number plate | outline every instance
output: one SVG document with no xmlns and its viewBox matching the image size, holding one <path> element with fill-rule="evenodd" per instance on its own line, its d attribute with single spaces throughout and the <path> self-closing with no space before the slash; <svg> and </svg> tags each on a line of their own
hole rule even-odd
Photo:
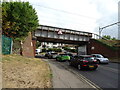
<svg viewBox="0 0 120 90">
<path fill-rule="evenodd" d="M 94 66 L 89 66 L 90 68 L 94 68 Z"/>
</svg>

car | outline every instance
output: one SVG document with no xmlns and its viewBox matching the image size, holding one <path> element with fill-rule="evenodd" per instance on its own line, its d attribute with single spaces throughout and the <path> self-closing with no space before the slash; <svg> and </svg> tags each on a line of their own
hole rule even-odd
<svg viewBox="0 0 120 90">
<path fill-rule="evenodd" d="M 51 53 L 55 53 L 50 51 L 48 52 L 46 52 L 45 57 L 48 57 Z"/>
<path fill-rule="evenodd" d="M 46 52 L 45 54 L 45 52 L 40 52 L 39 55 L 41 57 L 45 57 Z"/>
<path fill-rule="evenodd" d="M 70 60 L 69 65 L 72 66 L 77 67 L 79 70 L 86 69 L 96 70 L 98 67 L 98 63 L 96 59 L 90 55 L 76 55 Z"/>
<path fill-rule="evenodd" d="M 109 59 L 104 57 L 102 56 L 104 55 L 98 54 L 90 54 L 94 57 L 95 57 L 96 60 L 100 63 L 104 63 L 108 64 L 109 63 Z"/>
<path fill-rule="evenodd" d="M 56 61 L 65 61 L 70 60 L 70 56 L 66 54 L 60 54 L 56 57 Z"/>
<path fill-rule="evenodd" d="M 50 52 L 46 52 L 45 57 L 49 57 L 47 56 L 51 53 Z"/>
<path fill-rule="evenodd" d="M 66 53 L 66 55 L 70 56 L 70 59 L 67 61 L 71 61 L 69 60 L 73 58 L 73 54 L 69 53 Z"/>
<path fill-rule="evenodd" d="M 35 52 L 35 54 L 39 55 L 38 54 L 40 53 L 40 49 L 36 49 Z"/>
<path fill-rule="evenodd" d="M 48 53 L 48 58 L 51 59 L 55 59 L 57 57 L 58 53 L 52 52 L 49 54 Z"/>
</svg>

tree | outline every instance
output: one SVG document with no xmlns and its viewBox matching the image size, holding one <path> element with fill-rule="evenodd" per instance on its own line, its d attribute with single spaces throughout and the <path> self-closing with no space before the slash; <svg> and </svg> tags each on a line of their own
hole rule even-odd
<svg viewBox="0 0 120 90">
<path fill-rule="evenodd" d="M 109 35 L 105 35 L 102 37 L 108 40 L 116 40 L 116 38 L 114 36 L 113 38 Z"/>
<path fill-rule="evenodd" d="M 104 35 L 103 38 L 110 40 L 111 38 L 112 37 L 108 35 Z"/>
<path fill-rule="evenodd" d="M 27 37 L 29 33 L 30 32 L 31 32 L 37 29 L 38 25 L 39 25 L 38 22 L 38 17 L 35 10 L 29 3 L 30 2 L 2 2 L 2 34 L 4 35 L 12 38 L 14 42 L 13 45 L 13 53 L 21 54 L 20 53 L 22 52 L 21 41 L 22 43 L 26 36 Z"/>
<path fill-rule="evenodd" d="M 38 23 L 38 17 L 35 10 L 29 3 L 30 2 L 3 2 L 2 5 L 2 30 L 3 30 L 2 32 L 3 34 L 16 40 L 23 40 L 28 34 L 28 33 L 33 31 L 37 29 L 35 28 L 37 28 L 39 24 Z"/>
<path fill-rule="evenodd" d="M 36 42 L 36 47 L 37 49 L 40 45 L 41 47 L 41 42 L 37 41 Z"/>
</svg>

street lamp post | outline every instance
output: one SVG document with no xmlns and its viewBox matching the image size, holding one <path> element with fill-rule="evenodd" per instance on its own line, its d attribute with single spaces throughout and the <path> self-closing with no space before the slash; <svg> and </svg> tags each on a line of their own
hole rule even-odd
<svg viewBox="0 0 120 90">
<path fill-rule="evenodd" d="M 104 28 L 100 28 L 99 26 L 99 40 L 101 37 L 101 33 L 103 29 Z"/>
<path fill-rule="evenodd" d="M 115 23 L 102 27 L 101 29 L 99 26 L 99 40 L 101 38 L 101 34 L 103 29 L 117 24 L 120 23 L 120 21 Z"/>
</svg>

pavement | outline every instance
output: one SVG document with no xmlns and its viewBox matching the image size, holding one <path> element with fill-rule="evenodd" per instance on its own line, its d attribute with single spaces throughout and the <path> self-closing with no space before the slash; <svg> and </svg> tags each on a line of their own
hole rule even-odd
<svg viewBox="0 0 120 90">
<path fill-rule="evenodd" d="M 120 65 L 120 58 L 112 59 L 110 57 L 109 61 L 110 59 L 110 62 L 115 63 L 119 63 Z"/>
<path fill-rule="evenodd" d="M 47 61 L 48 61 L 49 64 L 53 74 L 53 79 L 52 80 L 53 84 L 53 88 L 88 88 L 88 89 L 92 88 L 93 90 L 94 87 L 86 82 L 86 81 L 78 77 L 73 73 L 72 73 L 68 70 L 67 70 L 58 63 L 55 61 L 44 59 Z"/>
</svg>

